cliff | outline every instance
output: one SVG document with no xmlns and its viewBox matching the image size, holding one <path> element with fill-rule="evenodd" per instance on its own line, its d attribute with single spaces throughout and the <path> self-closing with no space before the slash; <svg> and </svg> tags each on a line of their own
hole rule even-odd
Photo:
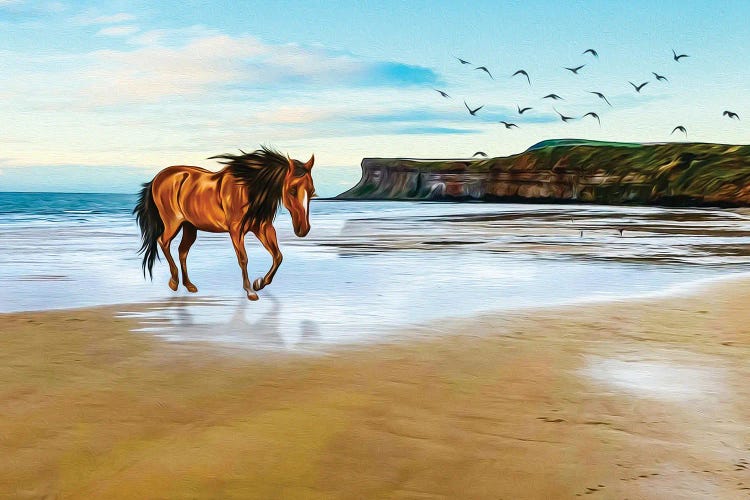
<svg viewBox="0 0 750 500">
<path fill-rule="evenodd" d="M 544 141 L 519 154 L 498 158 L 437 160 L 397 158 L 365 158 L 362 162 L 362 176 L 358 184 L 335 198 L 340 199 L 398 200 L 460 200 L 562 202 L 589 202 L 607 204 L 633 204 L 750 206 L 750 146 L 703 143 L 620 143 L 565 139 Z"/>
</svg>

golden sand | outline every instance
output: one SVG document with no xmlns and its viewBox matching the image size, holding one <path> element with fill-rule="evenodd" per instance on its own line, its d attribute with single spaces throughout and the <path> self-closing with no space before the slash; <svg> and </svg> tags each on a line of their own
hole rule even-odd
<svg viewBox="0 0 750 500">
<path fill-rule="evenodd" d="M 412 340 L 338 351 L 327 356 L 240 355 L 197 344 L 167 343 L 132 331 L 132 320 L 115 318 L 118 308 L 106 308 L 0 315 L 0 497 L 131 498 L 577 498 L 748 498 L 750 485 L 750 279 L 711 286 L 691 296 L 642 301 L 616 302 L 482 317 L 439 324 L 439 336 L 429 324 L 419 328 Z"/>
</svg>

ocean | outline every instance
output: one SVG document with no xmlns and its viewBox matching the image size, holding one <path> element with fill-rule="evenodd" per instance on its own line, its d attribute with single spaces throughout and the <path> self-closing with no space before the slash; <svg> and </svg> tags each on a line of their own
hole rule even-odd
<svg viewBox="0 0 750 500">
<path fill-rule="evenodd" d="M 298 350 L 319 350 L 334 344 L 353 344 L 385 338 L 404 326 L 498 310 L 511 310 L 682 292 L 703 281 L 745 272 L 750 268 L 750 214 L 742 210 L 602 206 L 413 202 L 358 202 L 315 199 L 311 205 L 311 232 L 306 238 L 294 237 L 289 216 L 283 209 L 275 222 L 284 259 L 272 285 L 260 292 L 260 301 L 248 302 L 241 287 L 241 276 L 228 234 L 200 233 L 188 257 L 188 269 L 200 293 L 173 292 L 167 287 L 168 271 L 165 261 L 156 263 L 153 282 L 143 278 L 141 268 L 139 232 L 131 212 L 136 200 L 135 194 L 0 193 L 0 312 L 74 308 L 118 303 L 122 315 L 138 319 L 137 333 L 184 341 L 211 341 L 238 348 Z M 264 275 L 272 260 L 251 234 L 247 239 L 250 279 Z M 173 256 L 177 255 L 178 238 L 173 245 Z"/>
</svg>

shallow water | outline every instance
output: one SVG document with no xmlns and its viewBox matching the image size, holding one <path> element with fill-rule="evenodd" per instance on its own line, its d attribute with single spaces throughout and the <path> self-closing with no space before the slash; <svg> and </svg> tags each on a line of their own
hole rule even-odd
<svg viewBox="0 0 750 500">
<path fill-rule="evenodd" d="M 642 397 L 665 400 L 672 402 L 681 402 L 693 405 L 700 402 L 706 402 L 726 394 L 726 368 L 717 365 L 716 360 L 705 358 L 689 353 L 678 353 L 680 357 L 687 357 L 690 362 L 674 362 L 675 352 L 671 350 L 664 352 L 641 353 L 643 358 L 636 358 L 632 354 L 624 359 L 589 356 L 586 360 L 586 366 L 581 374 L 612 389 Z"/>
<path fill-rule="evenodd" d="M 261 301 L 250 303 L 244 297 L 239 270 L 228 235 L 200 233 L 188 260 L 191 277 L 200 290 L 197 295 L 169 291 L 167 263 L 157 263 L 152 283 L 141 275 L 137 227 L 130 213 L 136 197 L 123 195 L 0 194 L 0 308 L 1 312 L 151 302 L 145 311 L 124 305 L 121 313 L 138 318 L 142 331 L 173 340 L 211 341 L 250 348 L 320 350 L 333 344 L 362 342 L 380 338 L 396 326 L 499 309 L 512 309 L 680 291 L 696 281 L 732 274 L 750 269 L 750 218 L 743 211 L 578 205 L 462 204 L 415 202 L 349 202 L 313 200 L 311 211 L 312 232 L 304 239 L 294 237 L 288 213 L 281 212 L 276 225 L 285 259 L 272 285 L 260 293 Z M 252 237 L 247 239 L 251 279 L 265 273 L 272 259 Z"/>
</svg>

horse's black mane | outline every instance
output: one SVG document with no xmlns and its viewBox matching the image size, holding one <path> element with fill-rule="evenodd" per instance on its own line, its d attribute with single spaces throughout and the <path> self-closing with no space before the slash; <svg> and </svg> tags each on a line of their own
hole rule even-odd
<svg viewBox="0 0 750 500">
<path fill-rule="evenodd" d="M 260 146 L 262 148 L 248 154 L 241 150 L 241 155 L 226 154 L 214 156 L 208 159 L 221 159 L 220 163 L 227 165 L 230 174 L 240 183 L 246 187 L 249 202 L 247 211 L 243 217 L 242 222 L 243 231 L 261 224 L 273 221 L 281 202 L 284 179 L 289 167 L 288 159 L 279 152 L 267 146 Z"/>
</svg>

